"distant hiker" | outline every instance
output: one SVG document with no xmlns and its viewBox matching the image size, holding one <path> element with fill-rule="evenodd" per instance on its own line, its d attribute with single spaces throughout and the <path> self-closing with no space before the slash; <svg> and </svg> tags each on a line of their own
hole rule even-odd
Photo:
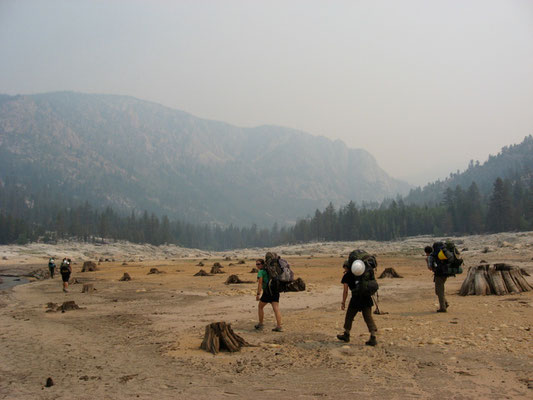
<svg viewBox="0 0 533 400">
<path fill-rule="evenodd" d="M 70 263 L 70 259 L 64 258 L 60 266 L 60 270 L 59 270 L 61 274 L 63 283 L 63 290 L 64 292 L 68 292 L 68 284 L 72 270 Z"/>
<path fill-rule="evenodd" d="M 53 257 L 52 256 L 49 260 L 48 267 L 49 267 L 50 275 L 53 280 L 54 276 L 56 265 Z"/>
<path fill-rule="evenodd" d="M 439 309 L 437 309 L 437 312 L 446 312 L 449 305 L 446 299 L 445 292 L 445 283 L 448 276 L 443 269 L 438 265 L 437 260 L 437 256 L 434 255 L 434 249 L 430 246 L 426 246 L 424 250 L 426 255 L 426 261 L 428 269 L 434 273 L 435 293 L 437 295 L 439 303 Z"/>
<path fill-rule="evenodd" d="M 258 270 L 258 276 L 257 274 L 258 282 L 256 300 L 259 301 L 258 306 L 258 314 L 259 322 L 255 325 L 255 329 L 262 330 L 264 326 L 264 308 L 269 302 L 272 306 L 276 320 L 276 326 L 273 331 L 278 332 L 282 332 L 281 319 L 281 315 L 279 307 L 279 301 L 280 295 L 279 290 L 276 289 L 275 285 L 269 285 L 269 279 L 270 279 L 264 259 L 258 259 L 256 262 L 256 266 Z M 269 256 L 271 253 L 267 253 Z M 270 257 L 268 261 L 271 261 Z"/>
<path fill-rule="evenodd" d="M 344 274 L 341 281 L 343 285 L 343 291 L 341 309 L 345 311 L 346 305 L 346 301 L 349 289 L 353 292 L 345 316 L 344 333 L 337 335 L 338 339 L 345 342 L 350 342 L 350 333 L 355 316 L 361 310 L 364 320 L 370 333 L 370 339 L 364 343 L 370 346 L 378 345 L 376 337 L 377 328 L 372 315 L 372 307 L 374 304 L 371 296 L 377 289 L 377 282 L 375 281 L 374 268 L 361 260 L 354 260 L 351 265 L 348 260 L 343 264 Z"/>
</svg>

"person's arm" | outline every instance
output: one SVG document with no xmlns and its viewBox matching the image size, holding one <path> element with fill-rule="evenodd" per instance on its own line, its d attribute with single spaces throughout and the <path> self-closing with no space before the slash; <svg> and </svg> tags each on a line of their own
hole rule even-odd
<svg viewBox="0 0 533 400">
<path fill-rule="evenodd" d="M 348 292 L 349 288 L 347 283 L 344 283 L 343 292 L 343 296 L 341 308 L 343 310 L 345 309 L 345 305 L 348 294 Z"/>
<path fill-rule="evenodd" d="M 259 300 L 260 298 L 262 288 L 263 278 L 264 277 L 259 277 L 258 280 L 258 285 L 256 295 L 256 300 Z"/>
<path fill-rule="evenodd" d="M 431 271 L 433 271 L 433 257 L 432 255 L 428 255 L 426 258 L 427 266 L 427 268 Z"/>
</svg>

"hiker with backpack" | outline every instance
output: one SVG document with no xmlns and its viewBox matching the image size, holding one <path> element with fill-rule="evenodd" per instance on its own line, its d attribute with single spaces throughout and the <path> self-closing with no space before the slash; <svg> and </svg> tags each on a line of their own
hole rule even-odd
<svg viewBox="0 0 533 400">
<path fill-rule="evenodd" d="M 438 297 L 439 305 L 437 312 L 447 312 L 449 304 L 446 298 L 445 289 L 445 284 L 448 277 L 462 273 L 461 265 L 463 261 L 460 257 L 458 251 L 452 242 L 436 242 L 431 246 L 426 246 L 424 249 L 426 257 L 427 268 L 434 273 L 435 293 Z"/>
<path fill-rule="evenodd" d="M 363 251 L 357 250 L 351 253 L 347 261 L 343 263 L 344 274 L 341 281 L 343 285 L 343 291 L 341 307 L 342 311 L 346 309 L 346 301 L 349 289 L 352 294 L 345 316 L 344 333 L 337 335 L 338 339 L 345 342 L 350 342 L 350 333 L 355 316 L 361 310 L 364 320 L 370 333 L 370 339 L 364 343 L 370 346 L 378 345 L 376 337 L 377 328 L 372 315 L 372 308 L 374 304 L 372 296 L 377 290 L 378 286 L 375 277 L 374 270 L 377 265 L 374 257 Z M 363 261 L 361 258 L 367 258 Z"/>
<path fill-rule="evenodd" d="M 59 271 L 62 277 L 63 285 L 63 292 L 68 292 L 68 284 L 72 270 L 71 265 L 71 260 L 66 258 L 64 258 L 60 266 L 60 270 Z"/>
<path fill-rule="evenodd" d="M 273 273 L 269 274 L 267 266 L 264 259 L 259 259 L 255 261 L 258 272 L 257 278 L 258 282 L 256 297 L 256 300 L 259 301 L 258 306 L 258 314 L 259 322 L 255 326 L 255 330 L 262 330 L 264 326 L 264 309 L 266 305 L 270 303 L 273 309 L 276 320 L 276 327 L 272 329 L 275 332 L 282 332 L 281 319 L 281 315 L 279 307 L 279 301 L 280 295 L 279 288 L 273 284 Z M 272 253 L 267 253 L 267 261 L 271 264 L 275 262 Z"/>
<path fill-rule="evenodd" d="M 54 276 L 56 265 L 53 257 L 52 256 L 49 260 L 48 266 L 49 268 L 50 276 L 53 280 Z"/>
</svg>

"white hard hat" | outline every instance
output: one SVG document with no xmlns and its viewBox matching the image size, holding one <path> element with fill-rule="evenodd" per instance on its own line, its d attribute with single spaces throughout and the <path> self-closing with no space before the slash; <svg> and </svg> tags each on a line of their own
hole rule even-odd
<svg viewBox="0 0 533 400">
<path fill-rule="evenodd" d="M 361 260 L 355 260 L 352 265 L 351 268 L 352 273 L 356 276 L 360 276 L 364 273 L 365 269 L 365 265 L 363 261 Z"/>
</svg>

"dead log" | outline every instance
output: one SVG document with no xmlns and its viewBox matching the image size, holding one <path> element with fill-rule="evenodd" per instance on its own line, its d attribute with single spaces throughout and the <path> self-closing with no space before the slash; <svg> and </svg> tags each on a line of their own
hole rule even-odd
<svg viewBox="0 0 533 400">
<path fill-rule="evenodd" d="M 459 294 L 463 296 L 468 295 L 501 295 L 517 293 L 533 290 L 533 286 L 530 285 L 524 277 L 520 268 L 503 263 L 497 263 L 492 265 L 485 264 L 474 267 L 470 267 L 466 277 L 462 284 Z"/>
<path fill-rule="evenodd" d="M 83 264 L 81 272 L 89 272 L 96 271 L 97 269 L 97 265 L 92 261 L 85 261 Z"/>
<path fill-rule="evenodd" d="M 211 275 L 207 273 L 207 272 L 202 269 L 200 270 L 195 274 L 193 275 L 196 276 L 209 276 Z"/>
<path fill-rule="evenodd" d="M 82 293 L 92 293 L 97 289 L 95 289 L 93 284 L 83 284 L 82 291 Z"/>
<path fill-rule="evenodd" d="M 132 279 L 130 275 L 126 272 L 125 272 L 123 276 L 118 280 L 121 281 L 130 281 Z"/>
<path fill-rule="evenodd" d="M 200 347 L 203 350 L 216 354 L 221 350 L 225 350 L 232 352 L 240 351 L 241 347 L 250 346 L 245 340 L 233 331 L 230 324 L 223 322 L 215 322 L 217 323 L 212 323 L 206 326 L 205 331 L 204 338 Z"/>
<path fill-rule="evenodd" d="M 378 279 L 387 278 L 404 278 L 398 274 L 394 269 L 395 268 L 386 268 L 381 274 Z"/>
</svg>

